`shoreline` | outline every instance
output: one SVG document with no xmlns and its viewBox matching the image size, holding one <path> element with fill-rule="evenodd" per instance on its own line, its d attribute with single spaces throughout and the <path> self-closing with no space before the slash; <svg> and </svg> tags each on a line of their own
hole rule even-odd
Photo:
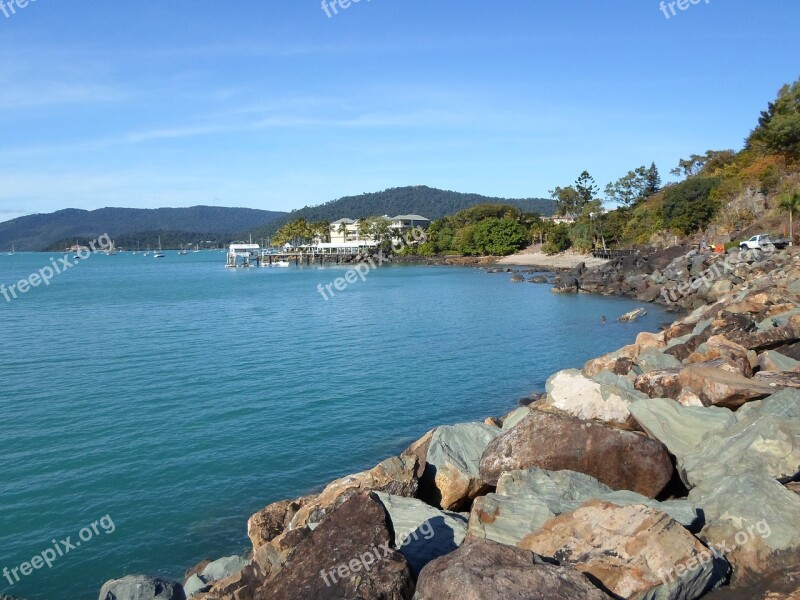
<svg viewBox="0 0 800 600">
<path fill-rule="evenodd" d="M 772 354 L 764 348 L 780 347 L 780 341 L 800 340 L 800 286 L 790 286 L 789 273 L 800 275 L 800 256 L 784 252 L 777 256 L 738 265 L 738 273 L 711 282 L 709 289 L 688 290 L 675 303 L 676 310 L 692 311 L 687 315 L 676 315 L 674 322 L 659 333 L 640 333 L 633 344 L 587 362 L 583 369 L 570 369 L 554 374 L 548 381 L 547 394 L 517 401 L 518 406 L 502 417 L 487 417 L 483 423 L 448 425 L 437 427 L 409 446 L 400 456 L 387 459 L 371 470 L 345 477 L 313 489 L 322 491 L 295 499 L 273 503 L 251 517 L 248 523 L 248 534 L 253 544 L 253 551 L 247 563 L 207 583 L 200 581 L 202 591 L 195 596 L 199 600 L 223 600 L 259 598 L 258 590 L 279 590 L 276 597 L 282 597 L 280 590 L 296 590 L 299 581 L 316 588 L 319 584 L 309 573 L 317 573 L 319 565 L 328 566 L 340 550 L 326 545 L 323 533 L 333 528 L 338 540 L 358 536 L 351 527 L 361 528 L 373 505 L 381 506 L 394 526 L 387 527 L 389 536 L 413 515 L 409 513 L 447 515 L 437 510 L 469 511 L 468 523 L 447 525 L 454 531 L 472 532 L 460 549 L 440 550 L 432 564 L 442 565 L 462 551 L 507 552 L 485 544 L 498 542 L 504 548 L 515 548 L 506 541 L 508 522 L 496 530 L 494 523 L 498 516 L 514 520 L 513 513 L 500 513 L 485 522 L 480 515 L 502 499 L 495 471 L 502 477 L 509 467 L 492 467 L 501 455 L 504 461 L 522 451 L 515 445 L 494 456 L 491 449 L 519 429 L 525 430 L 541 420 L 559 422 L 563 428 L 573 421 L 583 424 L 577 442 L 584 445 L 587 433 L 613 437 L 633 435 L 637 445 L 649 439 L 659 467 L 650 465 L 631 479 L 619 483 L 618 460 L 601 461 L 605 466 L 559 467 L 589 474 L 607 484 L 618 482 L 610 489 L 633 490 L 656 500 L 687 503 L 693 496 L 685 490 L 700 484 L 705 471 L 694 472 L 688 467 L 681 467 L 679 479 L 667 452 L 676 453 L 679 467 L 683 458 L 668 433 L 664 433 L 656 426 L 664 416 L 659 416 L 651 423 L 646 412 L 634 411 L 634 404 L 654 411 L 663 402 L 701 410 L 734 411 L 747 402 L 716 397 L 734 386 L 736 399 L 743 393 L 739 388 L 759 390 L 769 382 L 774 389 L 750 397 L 755 399 L 768 397 L 780 389 L 795 390 L 800 386 L 800 375 L 796 381 L 780 373 L 789 361 L 796 362 L 800 373 L 800 361 Z M 658 256 L 648 256 L 656 267 L 645 275 L 638 269 L 629 269 L 624 277 L 608 276 L 625 268 L 623 261 L 604 261 L 596 267 L 561 267 L 570 274 L 556 278 L 555 292 L 574 292 L 570 278 L 577 280 L 576 289 L 591 293 L 632 297 L 644 302 L 655 302 L 671 280 L 663 275 L 673 268 L 683 277 L 725 258 L 690 254 L 669 256 L 666 265 L 660 265 Z M 411 565 L 413 574 L 382 583 L 381 592 L 396 589 L 384 598 L 412 598 L 401 589 L 416 586 L 419 598 L 428 599 L 419 593 L 431 585 L 423 565 L 416 569 L 413 554 L 405 553 L 399 537 L 393 541 L 396 558 Z M 736 575 L 749 570 L 764 589 L 770 587 L 773 576 L 768 566 L 745 554 L 740 556 L 731 551 L 728 557 Z M 782 310 L 790 315 L 780 335 L 768 331 L 753 333 L 737 314 L 753 314 L 756 321 L 766 314 L 777 324 Z M 670 538 L 669 544 L 699 544 L 696 535 L 705 543 L 721 543 L 714 538 L 716 529 L 706 534 L 681 520 L 683 513 L 672 513 L 667 512 L 692 534 L 675 532 L 683 541 Z M 785 291 L 768 292 L 773 273 L 782 285 L 793 290 L 797 309 L 779 303 L 789 294 Z M 701 574 L 714 584 L 705 591 L 728 582 L 723 572 L 706 570 Z M 587 405 L 584 393 L 593 386 L 608 386 L 601 396 Z M 700 505 L 717 529 L 723 526 L 715 520 L 714 509 L 699 496 Z M 597 505 L 597 519 L 623 508 Z M 570 435 L 560 434 L 548 443 L 557 447 L 569 443 Z M 688 376 L 694 364 L 712 369 L 693 379 Z M 741 477 L 737 475 L 729 484 L 720 476 L 713 479 L 714 484 L 734 486 Z M 578 401 L 569 392 L 573 379 L 582 391 Z M 515 457 L 516 461 L 540 461 L 538 450 L 530 456 Z M 735 468 L 738 461 L 727 459 L 715 469 Z M 471 266 L 488 267 L 496 263 L 470 259 Z M 744 363 L 730 343 L 750 354 Z M 705 380 L 722 377 L 724 385 L 706 385 Z M 609 394 L 622 400 L 622 404 L 608 405 Z M 673 382 L 679 371 L 683 387 L 680 391 Z M 639 518 L 638 509 L 625 508 L 632 512 L 630 518 Z M 707 461 L 717 461 L 720 450 L 716 450 Z M 711 344 L 728 350 L 710 352 Z M 524 439 L 547 435 L 546 429 Z M 634 280 L 633 293 L 628 288 L 628 280 Z M 736 491 L 731 489 L 726 494 L 736 498 Z M 616 569 L 624 571 L 626 565 L 616 565 Z M 345 581 L 340 578 L 339 583 L 349 590 Z M 559 267 L 551 263 L 548 272 Z M 713 569 L 721 569 L 724 559 Z M 533 268 L 538 265 L 513 265 Z M 645 301 L 641 295 L 654 296 Z M 792 272 L 788 265 L 797 263 Z M 435 479 L 429 471 L 434 466 Z M 340 597 L 354 597 L 347 592 Z M 718 287 L 720 294 L 710 293 Z M 472 460 L 476 470 L 468 467 Z M 348 510 L 356 511 L 347 518 Z M 770 309 L 772 301 L 778 308 Z"/>
</svg>

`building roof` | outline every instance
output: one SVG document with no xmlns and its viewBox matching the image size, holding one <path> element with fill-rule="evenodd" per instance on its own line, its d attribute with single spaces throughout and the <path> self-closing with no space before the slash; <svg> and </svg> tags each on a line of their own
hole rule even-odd
<svg viewBox="0 0 800 600">
<path fill-rule="evenodd" d="M 391 218 L 392 221 L 428 221 L 430 220 L 419 215 L 415 215 L 399 215 Z"/>
<path fill-rule="evenodd" d="M 355 222 L 354 220 L 347 218 L 343 218 L 338 220 L 331 223 L 331 225 L 348 224 L 354 224 Z"/>
</svg>

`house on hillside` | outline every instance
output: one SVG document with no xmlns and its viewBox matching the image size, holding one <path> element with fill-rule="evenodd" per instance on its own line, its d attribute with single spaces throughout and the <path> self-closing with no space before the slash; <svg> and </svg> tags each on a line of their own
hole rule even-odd
<svg viewBox="0 0 800 600">
<path fill-rule="evenodd" d="M 393 237 L 398 238 L 415 228 L 427 229 L 430 224 L 430 220 L 419 215 L 411 214 L 409 215 L 400 215 L 389 218 L 393 232 Z"/>
</svg>

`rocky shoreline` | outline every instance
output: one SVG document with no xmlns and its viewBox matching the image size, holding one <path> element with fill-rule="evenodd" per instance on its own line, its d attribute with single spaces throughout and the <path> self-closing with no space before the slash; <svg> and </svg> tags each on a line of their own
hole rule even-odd
<svg viewBox="0 0 800 600">
<path fill-rule="evenodd" d="M 437 427 L 398 456 L 389 458 L 371 470 L 338 479 L 317 494 L 271 504 L 251 517 L 247 527 L 253 553 L 199 564 L 180 583 L 135 576 L 105 583 L 100 600 L 167 599 L 242 600 L 338 598 L 442 600 L 621 598 L 631 599 L 688 600 L 702 598 L 800 599 L 800 499 L 797 481 L 800 470 L 800 255 L 794 253 L 705 255 L 673 249 L 616 260 L 596 269 L 577 268 L 559 276 L 553 291 L 626 295 L 691 311 L 660 333 L 641 333 L 633 344 L 550 377 L 545 395 L 499 419 Z"/>
</svg>

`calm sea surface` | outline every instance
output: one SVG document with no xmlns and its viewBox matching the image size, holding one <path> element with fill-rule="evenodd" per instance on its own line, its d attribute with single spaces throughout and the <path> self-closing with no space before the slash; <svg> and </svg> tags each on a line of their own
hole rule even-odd
<svg viewBox="0 0 800 600">
<path fill-rule="evenodd" d="M 224 254 L 207 252 L 182 256 L 170 251 L 164 260 L 130 254 L 96 255 L 9 304 L 0 295 L 0 568 L 12 569 L 70 537 L 76 548 L 13 584 L 0 577 L 0 591 L 32 600 L 95 600 L 103 581 L 135 572 L 178 578 L 197 561 L 247 551 L 246 518 L 272 501 L 304 494 L 337 477 L 369 468 L 400 450 L 434 426 L 505 414 L 557 369 L 581 366 L 587 359 L 631 342 L 640 330 L 653 330 L 670 318 L 654 306 L 639 324 L 619 324 L 616 317 L 640 305 L 624 299 L 552 295 L 548 286 L 510 283 L 510 277 L 467 268 L 383 267 L 326 302 L 316 288 L 345 273 L 345 268 L 302 268 L 226 271 Z M 49 254 L 0 255 L 0 283 L 10 284 L 49 264 Z M 108 514 L 114 532 L 95 524 Z"/>
</svg>

